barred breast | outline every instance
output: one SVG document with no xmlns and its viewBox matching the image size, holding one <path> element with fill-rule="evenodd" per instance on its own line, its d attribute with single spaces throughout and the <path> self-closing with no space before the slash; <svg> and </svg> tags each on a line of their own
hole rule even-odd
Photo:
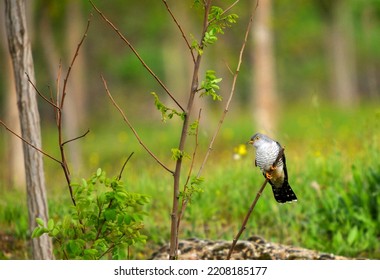
<svg viewBox="0 0 380 280">
<path fill-rule="evenodd" d="M 276 159 L 280 150 L 280 146 L 275 142 L 271 142 L 273 143 L 266 143 L 259 146 L 256 150 L 256 161 L 257 167 L 258 165 L 262 172 L 265 171 L 269 170 L 272 165 Z M 281 159 L 280 159 L 277 165 L 279 168 L 283 164 Z"/>
</svg>

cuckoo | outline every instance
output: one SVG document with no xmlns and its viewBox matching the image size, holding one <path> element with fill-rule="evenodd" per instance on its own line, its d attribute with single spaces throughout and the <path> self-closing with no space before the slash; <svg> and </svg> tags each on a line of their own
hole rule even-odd
<svg viewBox="0 0 380 280">
<path fill-rule="evenodd" d="M 267 136 L 260 133 L 256 133 L 248 143 L 251 144 L 256 148 L 256 152 L 255 165 L 259 167 L 264 176 L 268 181 L 272 187 L 274 197 L 278 203 L 283 203 L 288 202 L 297 201 L 297 197 L 290 186 L 288 180 L 288 175 L 287 171 L 285 155 L 283 154 L 274 167 L 273 164 L 276 160 L 282 147 L 278 142 L 273 140 Z"/>
</svg>

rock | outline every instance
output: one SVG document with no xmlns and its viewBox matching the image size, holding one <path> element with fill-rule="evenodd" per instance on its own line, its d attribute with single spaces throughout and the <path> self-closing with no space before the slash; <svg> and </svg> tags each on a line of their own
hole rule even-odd
<svg viewBox="0 0 380 280">
<path fill-rule="evenodd" d="M 252 259 L 271 260 L 339 260 L 348 259 L 348 258 L 332 254 L 324 253 L 298 247 L 290 246 L 269 242 L 258 236 L 253 236 L 246 240 L 238 241 L 231 256 L 231 260 L 248 260 Z M 232 241 L 217 241 L 203 240 L 195 238 L 190 238 L 192 239 L 180 240 L 178 248 L 179 252 L 178 257 L 181 260 L 225 260 L 227 256 L 232 243 Z M 157 252 L 153 253 L 151 259 L 160 260 L 169 259 L 169 243 L 160 248 Z"/>
</svg>

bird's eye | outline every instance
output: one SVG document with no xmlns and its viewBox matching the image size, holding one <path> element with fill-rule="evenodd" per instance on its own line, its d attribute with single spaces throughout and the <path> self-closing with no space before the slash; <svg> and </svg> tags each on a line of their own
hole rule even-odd
<svg viewBox="0 0 380 280">
<path fill-rule="evenodd" d="M 257 136 L 256 135 L 255 140 L 259 140 L 259 138 L 261 137 Z"/>
</svg>

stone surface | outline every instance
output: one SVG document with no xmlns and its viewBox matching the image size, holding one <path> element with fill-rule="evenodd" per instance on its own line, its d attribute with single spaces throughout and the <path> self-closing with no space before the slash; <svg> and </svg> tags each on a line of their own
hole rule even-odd
<svg viewBox="0 0 380 280">
<path fill-rule="evenodd" d="M 327 253 L 323 253 L 312 250 L 269 242 L 262 238 L 257 236 L 253 236 L 247 240 L 238 241 L 231 256 L 231 260 L 247 260 L 251 259 L 274 260 L 343 260 L 348 258 Z M 224 260 L 227 256 L 232 243 L 232 241 L 218 241 L 202 240 L 194 238 L 190 239 L 182 240 L 179 243 L 179 254 L 178 258 L 181 260 Z M 169 257 L 169 245 L 167 244 L 162 247 L 152 255 L 151 259 L 159 260 L 168 259 Z"/>
</svg>

